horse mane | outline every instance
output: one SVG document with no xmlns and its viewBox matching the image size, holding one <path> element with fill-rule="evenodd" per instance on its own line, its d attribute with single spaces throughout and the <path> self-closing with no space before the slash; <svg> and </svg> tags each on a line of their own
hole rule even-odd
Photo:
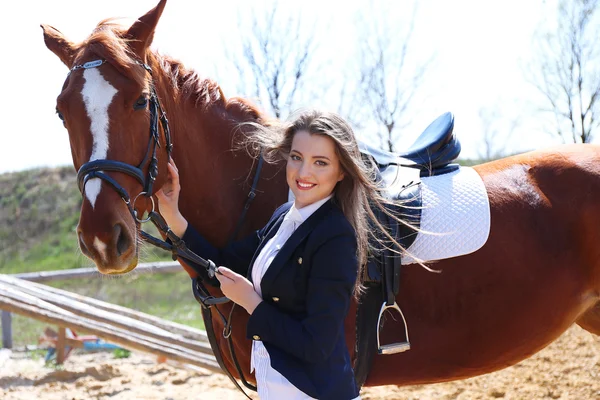
<svg viewBox="0 0 600 400">
<path fill-rule="evenodd" d="M 196 108 L 208 108 L 214 106 L 220 106 L 228 112 L 241 119 L 260 123 L 267 120 L 261 111 L 248 100 L 238 97 L 226 99 L 219 85 L 213 80 L 199 76 L 195 71 L 185 67 L 181 62 L 170 57 L 147 50 L 147 56 L 151 64 L 155 64 L 161 68 L 175 93 L 184 100 L 193 102 Z M 111 64 L 124 75 L 143 87 L 150 87 L 150 76 L 139 63 L 139 58 L 130 49 L 128 45 L 127 30 L 120 24 L 116 23 L 114 18 L 101 21 L 87 39 L 77 45 L 76 51 L 75 64 L 80 63 L 82 58 L 90 52 L 104 59 Z"/>
<path fill-rule="evenodd" d="M 217 105 L 222 106 L 228 112 L 241 119 L 256 122 L 265 122 L 267 119 L 256 105 L 252 104 L 249 100 L 239 97 L 232 97 L 227 99 L 218 83 L 209 78 L 201 77 L 196 71 L 186 68 L 181 62 L 170 57 L 161 55 L 156 53 L 149 53 L 155 58 L 166 75 L 169 79 L 172 87 L 185 100 L 192 100 L 197 108 L 202 108 Z"/>
</svg>

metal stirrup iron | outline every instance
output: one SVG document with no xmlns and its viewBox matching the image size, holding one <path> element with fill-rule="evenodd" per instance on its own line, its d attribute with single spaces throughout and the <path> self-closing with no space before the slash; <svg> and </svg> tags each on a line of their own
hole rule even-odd
<svg viewBox="0 0 600 400">
<path fill-rule="evenodd" d="M 378 316 L 377 329 L 377 346 L 378 354 L 386 355 L 399 353 L 410 350 L 410 344 L 406 319 L 396 301 L 396 296 L 399 292 L 400 286 L 401 256 L 388 249 L 388 253 L 384 262 L 383 271 L 384 300 Z M 407 341 L 381 345 L 380 336 L 382 317 L 386 310 L 396 310 L 401 317 L 404 325 L 405 335 Z M 391 233 L 396 236 L 398 229 L 398 223 L 393 219 L 390 220 Z"/>
<path fill-rule="evenodd" d="M 379 315 L 377 323 L 377 346 L 378 354 L 386 355 L 399 353 L 404 352 L 410 350 L 410 345 L 407 326 L 406 320 L 401 310 L 395 301 L 392 305 L 387 305 L 386 302 L 383 302 Z M 381 323 L 381 319 L 384 313 L 388 309 L 392 310 L 396 310 L 400 315 L 404 323 L 406 342 L 401 342 L 381 345 L 380 338 Z"/>
</svg>

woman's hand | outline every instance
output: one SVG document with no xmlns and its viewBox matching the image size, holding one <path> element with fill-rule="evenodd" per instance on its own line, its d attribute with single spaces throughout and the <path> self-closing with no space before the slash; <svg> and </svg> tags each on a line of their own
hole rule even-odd
<svg viewBox="0 0 600 400">
<path fill-rule="evenodd" d="M 221 289 L 224 295 L 237 304 L 245 308 L 248 313 L 252 314 L 256 307 L 262 302 L 262 298 L 256 293 L 251 282 L 243 276 L 234 272 L 227 268 L 223 267 L 218 267 L 216 276 L 221 285 Z"/>
<path fill-rule="evenodd" d="M 180 187 L 178 170 L 173 160 L 169 158 L 168 169 L 168 176 L 167 180 L 159 191 L 156 192 L 156 196 L 158 200 L 158 205 L 159 211 L 175 235 L 181 237 L 186 231 L 188 223 L 182 215 L 179 210 L 178 204 L 181 187 Z"/>
</svg>

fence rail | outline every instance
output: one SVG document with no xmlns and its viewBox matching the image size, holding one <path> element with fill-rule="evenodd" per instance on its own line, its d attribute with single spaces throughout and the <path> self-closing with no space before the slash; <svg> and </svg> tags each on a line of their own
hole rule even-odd
<svg viewBox="0 0 600 400">
<path fill-rule="evenodd" d="M 74 269 L 50 271 L 45 271 L 26 273 L 16 274 L 10 275 L 18 278 L 34 282 L 46 282 L 58 280 L 64 280 L 82 278 L 100 277 L 103 275 L 98 272 L 96 268 L 77 268 L 79 269 Z M 178 262 L 155 262 L 151 263 L 144 263 L 137 266 L 134 271 L 135 274 L 169 273 L 176 272 L 182 272 L 184 271 Z"/>
<path fill-rule="evenodd" d="M 2 315 L 3 347 L 12 348 L 12 338 L 10 313 L 15 313 L 57 325 L 62 328 L 70 327 L 86 333 L 90 333 L 120 346 L 153 354 L 222 373 L 214 357 L 205 332 L 200 330 L 130 309 L 38 283 L 61 279 L 69 279 L 93 276 L 98 273 L 87 268 L 78 270 L 62 271 L 53 271 L 13 275 L 0 275 L 0 307 Z M 170 272 L 182 270 L 178 263 L 153 263 L 137 266 L 136 271 L 143 273 Z"/>
</svg>

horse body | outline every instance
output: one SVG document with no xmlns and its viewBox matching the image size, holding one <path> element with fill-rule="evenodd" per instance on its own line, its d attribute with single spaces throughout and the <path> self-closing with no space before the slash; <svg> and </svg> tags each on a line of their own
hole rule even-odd
<svg viewBox="0 0 600 400">
<path fill-rule="evenodd" d="M 553 341 L 575 322 L 598 301 L 600 251 L 595 244 L 600 239 L 596 222 L 598 214 L 597 200 L 600 195 L 600 147 L 578 145 L 512 157 L 476 167 L 485 184 L 490 200 L 492 226 L 488 242 L 477 252 L 464 256 L 440 261 L 430 266 L 442 272 L 435 275 L 415 265 L 404 267 L 398 301 L 408 321 L 413 348 L 408 352 L 389 356 L 376 356 L 367 385 L 430 383 L 470 377 L 498 370 L 514 364 L 532 355 Z M 384 341 L 390 342 L 402 335 L 402 321 L 387 320 L 383 333 Z"/>
<path fill-rule="evenodd" d="M 411 337 L 411 351 L 375 357 L 366 385 L 431 383 L 471 377 L 510 366 L 544 348 L 575 322 L 592 333 L 600 334 L 600 252 L 599 248 L 600 148 L 590 145 L 575 145 L 515 156 L 475 167 L 489 194 L 491 213 L 491 232 L 486 245 L 472 254 L 431 263 L 440 273 L 432 273 L 416 265 L 403 266 L 398 303 L 406 317 Z M 108 59 L 100 74 L 117 90 L 116 97 L 127 106 L 148 89 L 149 77 L 137 85 L 115 52 L 104 50 L 128 44 L 120 36 L 146 45 L 129 49 L 151 67 L 153 84 L 169 118 L 174 145 L 172 156 L 179 168 L 181 186 L 180 209 L 189 222 L 214 245 L 222 246 L 228 241 L 243 210 L 255 169 L 253 160 L 242 150 L 233 150 L 241 122 L 266 122 L 258 111 L 241 99 L 226 99 L 216 83 L 200 79 L 177 62 L 147 50 L 165 1 L 161 2 L 125 33 L 106 35 L 78 47 L 67 41 L 57 30 L 44 26 L 46 44 L 68 67 L 102 57 Z M 125 273 L 137 265 L 137 225 L 115 191 L 103 188 L 93 206 L 89 200 L 83 202 L 78 232 L 82 249 L 105 273 Z M 108 108 L 110 144 L 106 157 L 134 164 L 141 160 L 148 137 L 148 116 L 111 103 Z M 85 83 L 80 70 L 71 73 L 59 98 L 59 109 L 65 112 L 76 169 L 89 160 L 93 148 L 90 121 L 79 95 Z M 287 188 L 282 165 L 266 165 L 261 175 L 256 197 L 247 214 L 241 235 L 261 227 L 279 204 L 286 202 Z M 246 313 L 239 307 L 235 310 L 232 336 L 236 353 L 249 381 L 255 380 L 249 373 L 251 341 L 245 338 Z M 381 340 L 386 343 L 399 341 L 405 331 L 401 321 L 387 318 Z M 354 354 L 356 302 L 346 320 L 346 338 L 352 358 Z M 107 173 L 131 193 L 139 193 L 139 184 L 122 173 Z M 158 190 L 166 176 L 166 152 L 158 154 L 159 175 L 154 186 Z M 221 334 L 223 324 L 216 314 L 212 321 L 223 351 L 228 347 Z M 229 352 L 221 351 L 227 367 L 237 376 Z M 225 315 L 230 311 L 231 303 L 217 306 Z M 208 288 L 215 297 L 223 295 L 217 288 Z M 149 201 L 133 207 L 150 209 Z M 182 264 L 192 278 L 195 271 Z"/>
</svg>

